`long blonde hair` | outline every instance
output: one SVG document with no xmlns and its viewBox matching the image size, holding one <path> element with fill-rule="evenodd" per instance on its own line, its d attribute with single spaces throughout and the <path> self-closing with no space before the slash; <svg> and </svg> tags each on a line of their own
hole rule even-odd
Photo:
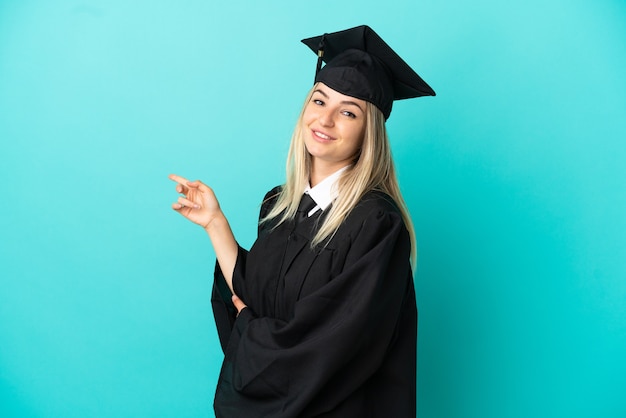
<svg viewBox="0 0 626 418">
<path fill-rule="evenodd" d="M 407 207 L 400 190 L 396 175 L 383 114 L 377 107 L 366 101 L 366 124 L 363 142 L 360 151 L 355 157 L 353 164 L 343 172 L 338 182 L 338 194 L 320 228 L 313 239 L 311 245 L 315 246 L 334 234 L 350 212 L 368 191 L 380 191 L 390 196 L 397 205 L 410 236 L 411 244 L 411 263 L 415 265 L 416 255 L 416 243 L 413 225 Z M 295 216 L 303 192 L 309 180 L 311 165 L 311 157 L 305 147 L 302 121 L 305 109 L 317 85 L 315 85 L 308 93 L 292 137 L 287 159 L 286 172 L 286 181 L 273 208 L 260 222 L 264 222 L 282 215 L 277 225 Z"/>
</svg>

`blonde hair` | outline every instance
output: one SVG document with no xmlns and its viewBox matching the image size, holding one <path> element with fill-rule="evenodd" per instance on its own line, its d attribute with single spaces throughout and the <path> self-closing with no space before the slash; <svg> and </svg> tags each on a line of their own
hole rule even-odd
<svg viewBox="0 0 626 418">
<path fill-rule="evenodd" d="M 377 107 L 366 101 L 366 125 L 362 146 L 352 165 L 343 172 L 338 182 L 338 196 L 331 206 L 329 212 L 312 241 L 311 245 L 316 246 L 335 233 L 351 211 L 365 194 L 370 191 L 380 191 L 390 196 L 398 207 L 405 225 L 409 232 L 411 244 L 411 263 L 415 265 L 416 255 L 416 243 L 414 229 L 407 207 L 400 190 L 396 175 L 383 114 Z M 311 165 L 311 157 L 305 146 L 302 125 L 304 111 L 317 85 L 315 85 L 308 93 L 292 137 L 287 159 L 286 172 L 286 181 L 273 208 L 261 222 L 267 221 L 282 215 L 277 225 L 294 217 L 304 190 L 309 180 Z"/>
</svg>

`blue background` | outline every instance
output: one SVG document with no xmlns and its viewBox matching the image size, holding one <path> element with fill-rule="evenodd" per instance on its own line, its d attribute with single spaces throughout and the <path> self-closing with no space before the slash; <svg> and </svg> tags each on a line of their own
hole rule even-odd
<svg viewBox="0 0 626 418">
<path fill-rule="evenodd" d="M 266 190 L 282 182 L 289 137 L 314 72 L 315 56 L 298 42 L 302 38 L 367 23 L 383 36 L 435 89 L 439 96 L 397 103 L 388 124 L 402 187 L 416 225 L 419 247 L 416 286 L 420 311 L 418 393 L 420 418 L 626 417 L 626 76 L 626 3 L 617 0 L 409 1 L 244 1 L 0 0 L 0 417 L 209 417 L 221 356 L 209 303 L 214 255 L 205 233 L 169 209 L 176 196 L 169 172 L 202 179 L 213 186 L 241 244 L 253 243 L 259 203 Z"/>
</svg>

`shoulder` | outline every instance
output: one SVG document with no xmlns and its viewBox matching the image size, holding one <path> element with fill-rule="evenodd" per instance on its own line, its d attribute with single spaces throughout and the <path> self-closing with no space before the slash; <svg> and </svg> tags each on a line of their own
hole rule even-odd
<svg viewBox="0 0 626 418">
<path fill-rule="evenodd" d="M 276 186 L 266 193 L 261 204 L 260 219 L 264 218 L 271 210 L 274 206 L 279 197 L 282 190 L 282 186 Z"/>
<path fill-rule="evenodd" d="M 282 191 L 282 186 L 280 185 L 276 186 L 266 193 L 263 199 L 262 205 L 263 204 L 265 204 L 270 201 L 276 202 L 275 201 L 278 197 Z"/>
<path fill-rule="evenodd" d="M 411 245 L 410 234 L 398 205 L 389 195 L 378 191 L 370 191 L 363 196 L 349 214 L 337 231 L 335 237 L 334 248 L 342 248 L 347 247 L 352 254 L 364 254 L 375 248 L 392 250 L 409 260 Z"/>
<path fill-rule="evenodd" d="M 402 215 L 400 210 L 397 204 L 392 197 L 383 192 L 374 190 L 366 193 L 360 200 L 349 215 L 349 217 L 354 217 L 358 219 L 368 218 L 373 216 L 377 218 L 389 216 L 401 219 Z"/>
<path fill-rule="evenodd" d="M 378 191 L 369 191 L 359 201 L 349 214 L 344 223 L 346 228 L 354 233 L 358 233 L 364 228 L 368 229 L 372 228 L 380 230 L 389 230 L 397 228 L 406 229 L 402 215 L 402 213 L 393 198 L 385 193 Z"/>
<path fill-rule="evenodd" d="M 392 197 L 381 191 L 374 190 L 366 193 L 361 199 L 355 208 L 355 210 L 377 210 L 385 212 L 401 214 L 401 212 L 397 204 Z"/>
</svg>

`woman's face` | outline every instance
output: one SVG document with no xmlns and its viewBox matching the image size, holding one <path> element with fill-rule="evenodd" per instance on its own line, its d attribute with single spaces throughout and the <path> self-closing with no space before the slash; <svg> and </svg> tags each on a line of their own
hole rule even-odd
<svg viewBox="0 0 626 418">
<path fill-rule="evenodd" d="M 338 169 L 351 163 L 361 147 L 364 137 L 366 117 L 366 101 L 345 95 L 330 88 L 323 83 L 319 83 L 315 89 L 311 98 L 305 107 L 302 120 L 305 145 L 307 150 L 312 156 L 314 168 Z"/>
</svg>

